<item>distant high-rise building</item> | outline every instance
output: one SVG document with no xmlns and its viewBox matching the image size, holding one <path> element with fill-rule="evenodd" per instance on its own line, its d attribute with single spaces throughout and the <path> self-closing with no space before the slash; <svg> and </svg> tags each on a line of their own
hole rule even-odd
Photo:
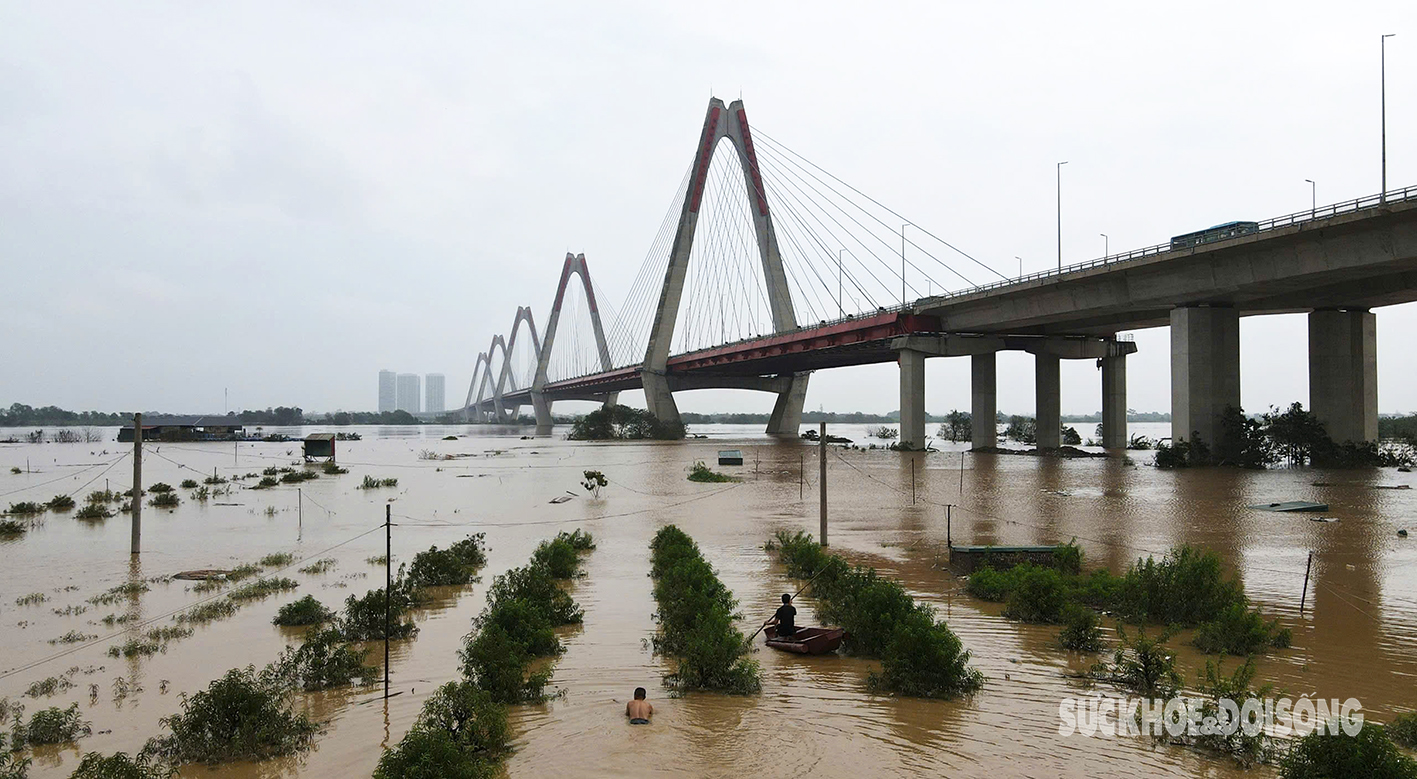
<svg viewBox="0 0 1417 779">
<path fill-rule="evenodd" d="M 396 398 L 397 394 L 396 384 L 397 380 L 397 374 L 389 370 L 380 370 L 379 377 L 378 410 L 380 413 L 391 412 L 397 408 Z"/>
<path fill-rule="evenodd" d="M 445 376 L 440 373 L 430 373 L 425 376 L 425 410 L 429 413 L 441 413 L 445 411 Z"/>
<path fill-rule="evenodd" d="M 415 414 L 420 413 L 420 389 L 421 381 L 418 374 L 398 374 L 397 379 L 396 409 Z"/>
</svg>

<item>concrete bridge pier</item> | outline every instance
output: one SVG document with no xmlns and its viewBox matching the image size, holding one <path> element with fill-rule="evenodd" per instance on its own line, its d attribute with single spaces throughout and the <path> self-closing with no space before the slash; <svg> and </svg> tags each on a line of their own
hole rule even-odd
<svg viewBox="0 0 1417 779">
<path fill-rule="evenodd" d="M 996 352 L 971 355 L 971 398 L 972 448 L 977 450 L 997 447 L 997 430 L 996 421 L 997 407 Z"/>
<path fill-rule="evenodd" d="M 552 434 L 553 428 L 553 419 L 551 411 L 551 403 L 547 401 L 541 392 L 532 391 L 532 400 L 536 421 L 535 436 L 548 436 Z"/>
<path fill-rule="evenodd" d="M 799 435 L 804 404 L 807 392 L 809 373 L 792 375 L 790 386 L 787 390 L 779 392 L 766 430 L 766 434 L 795 438 Z"/>
<path fill-rule="evenodd" d="M 1101 372 L 1102 390 L 1102 446 L 1109 450 L 1125 449 L 1129 441 L 1127 426 L 1126 371 L 1126 357 L 1123 355 L 1104 357 L 1099 360 Z"/>
<path fill-rule="evenodd" d="M 1060 399 L 1060 357 L 1056 354 L 1041 352 L 1035 354 L 1035 368 L 1036 406 L 1035 423 L 1036 445 L 1038 449 L 1058 449 L 1061 443 Z"/>
<path fill-rule="evenodd" d="M 912 449 L 924 449 L 926 433 L 925 392 L 925 353 L 908 349 L 902 349 L 897 351 L 900 374 L 900 446 Z"/>
<path fill-rule="evenodd" d="M 1221 437 L 1220 417 L 1228 406 L 1240 408 L 1239 311 L 1230 307 L 1202 306 L 1173 308 L 1170 314 L 1172 402 L 1172 439 L 1192 441 L 1197 437 L 1213 452 Z"/>
<path fill-rule="evenodd" d="M 1378 440 L 1376 341 L 1376 315 L 1365 309 L 1322 309 L 1309 313 L 1309 361 L 1310 409 L 1323 424 L 1328 435 L 1336 442 L 1374 442 Z"/>
</svg>

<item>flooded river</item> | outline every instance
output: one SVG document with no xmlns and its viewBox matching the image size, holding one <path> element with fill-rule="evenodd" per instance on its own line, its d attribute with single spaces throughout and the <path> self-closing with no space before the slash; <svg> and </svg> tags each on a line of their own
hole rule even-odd
<svg viewBox="0 0 1417 779">
<path fill-rule="evenodd" d="M 202 504 L 184 496 L 175 511 L 144 507 L 142 560 L 130 565 L 128 515 L 90 523 L 53 511 L 22 537 L 0 539 L 0 696 L 34 709 L 76 702 L 95 733 L 72 746 L 37 750 L 31 777 L 67 777 L 83 751 L 136 751 L 179 706 L 179 693 L 198 690 L 231 667 L 270 662 L 300 634 L 270 625 L 277 607 L 308 593 L 337 609 L 345 597 L 382 585 L 383 569 L 367 559 L 384 553 L 384 506 L 392 500 L 394 562 L 482 531 L 492 548 L 479 585 L 441 595 L 414 616 L 420 633 L 393 646 L 390 675 L 398 696 L 386 701 L 369 688 L 306 696 L 299 703 L 326 726 L 307 755 L 263 764 L 184 769 L 189 777 L 369 776 L 384 746 L 398 742 L 435 686 L 458 676 L 457 652 L 494 574 L 525 562 L 538 542 L 563 529 L 586 528 L 599 544 L 572 590 L 585 611 L 584 624 L 568 631 L 552 684 L 562 694 L 545 705 L 514 707 L 515 751 L 505 765 L 512 777 L 655 775 L 731 776 L 762 768 L 781 774 L 1005 776 L 1270 776 L 1269 769 L 1241 772 L 1226 760 L 1140 738 L 1059 737 L 1058 700 L 1088 691 L 1068 676 L 1096 660 L 1057 649 L 1057 627 L 1023 625 L 1002 619 L 999 606 L 973 600 L 945 567 L 945 504 L 952 503 L 955 543 L 1048 544 L 1077 539 L 1090 565 L 1121 571 L 1136 557 L 1186 543 L 1214 550 L 1240 574 L 1256 606 L 1294 630 L 1294 646 L 1260 659 L 1259 678 L 1291 693 L 1361 700 L 1366 715 L 1379 721 L 1417 705 L 1417 540 L 1397 537 L 1399 527 L 1417 530 L 1417 495 L 1412 474 L 1393 471 L 1235 470 L 1157 471 L 1148 452 L 1122 458 L 1075 460 L 961 453 L 958 447 L 928 454 L 830 450 L 827 457 L 831 547 L 893 576 L 948 620 L 989 680 L 976 698 L 950 703 L 867 694 L 864 679 L 873 662 L 836 656 L 806 658 L 760 649 L 762 695 L 667 697 L 658 680 L 667 668 L 645 645 L 654 627 L 647 544 L 656 529 L 672 521 L 692 535 L 741 603 L 747 633 L 795 586 L 762 547 L 777 529 L 817 530 L 818 449 L 771 441 L 749 427 L 703 426 L 710 439 L 666 444 L 603 444 L 520 439 L 521 431 L 465 427 L 359 428 L 364 440 L 337 444 L 347 474 L 261 491 L 240 488 Z M 106 650 L 208 596 L 177 580 L 103 606 L 86 602 L 114 586 L 197 568 L 224 568 L 286 551 L 301 559 L 284 571 L 301 589 L 254 602 L 148 658 L 114 659 Z M 98 489 L 128 489 L 133 468 L 109 429 L 104 443 L 0 445 L 0 505 Z M 299 443 L 150 444 L 143 459 L 145 483 L 253 473 L 299 460 Z M 738 484 L 696 484 L 685 479 L 691 465 L 726 447 L 744 450 Z M 658 713 L 651 728 L 626 727 L 622 707 L 635 686 L 647 686 Z M 1283 499 L 1330 503 L 1329 522 L 1244 508 Z M 47 698 L 23 697 L 32 683 L 70 672 L 74 687 Z M 579 486 L 583 469 L 601 469 L 611 481 L 597 500 Z M 296 568 L 320 557 L 339 561 L 323 575 L 297 573 Z M 396 488 L 358 490 L 365 475 L 398 478 Z M 72 630 L 106 638 L 89 644 L 49 643 Z M 1314 571 L 1303 616 L 1299 600 L 1309 551 Z M 1205 659 L 1181 649 L 1188 681 Z M 865 441 L 862 427 L 842 426 L 832 432 Z"/>
</svg>

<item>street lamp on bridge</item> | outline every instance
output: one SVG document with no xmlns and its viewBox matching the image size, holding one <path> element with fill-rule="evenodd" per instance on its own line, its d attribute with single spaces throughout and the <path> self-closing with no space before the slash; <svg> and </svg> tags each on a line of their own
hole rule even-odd
<svg viewBox="0 0 1417 779">
<path fill-rule="evenodd" d="M 1382 140 L 1381 144 L 1382 148 L 1381 154 L 1382 160 L 1382 188 L 1380 194 L 1380 203 L 1386 203 L 1387 180 L 1386 175 L 1386 122 L 1385 99 L 1385 40 L 1390 37 L 1395 37 L 1395 34 L 1382 34 L 1380 38 L 1380 69 L 1381 107 L 1381 121 L 1382 127 L 1381 136 Z"/>
<path fill-rule="evenodd" d="M 1110 254 L 1109 245 L 1109 238 L 1107 234 L 1099 233 L 1104 239 L 1104 251 L 1103 260 L 1105 261 Z"/>
<path fill-rule="evenodd" d="M 1067 161 L 1057 162 L 1057 214 L 1058 236 L 1058 268 L 1060 272 L 1062 267 L 1061 244 L 1061 165 L 1068 164 Z"/>
<path fill-rule="evenodd" d="M 1306 182 L 1311 184 L 1311 219 L 1316 213 L 1316 183 L 1310 179 L 1305 179 Z"/>
<path fill-rule="evenodd" d="M 1021 278 L 1023 275 L 1023 261 L 1021 257 L 1015 255 L 1015 259 L 1019 261 L 1019 272 L 1018 276 Z"/>
</svg>

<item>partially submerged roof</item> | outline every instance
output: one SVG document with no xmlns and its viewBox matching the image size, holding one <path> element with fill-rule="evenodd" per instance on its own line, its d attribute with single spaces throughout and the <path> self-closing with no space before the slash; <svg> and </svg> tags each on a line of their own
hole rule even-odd
<svg viewBox="0 0 1417 779">
<path fill-rule="evenodd" d="M 1281 512 L 1320 512 L 1329 510 L 1329 504 L 1304 501 L 1287 501 L 1252 505 L 1248 508 L 1259 510 Z"/>
</svg>

